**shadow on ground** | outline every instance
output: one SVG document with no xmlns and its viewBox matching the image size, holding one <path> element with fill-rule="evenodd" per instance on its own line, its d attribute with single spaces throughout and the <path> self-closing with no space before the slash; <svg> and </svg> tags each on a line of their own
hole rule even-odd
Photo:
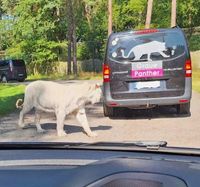
<svg viewBox="0 0 200 187">
<path fill-rule="evenodd" d="M 75 133 L 84 131 L 83 130 L 83 128 L 81 126 L 69 125 L 65 125 L 64 128 L 65 131 L 70 134 L 71 133 Z M 111 129 L 111 126 L 105 126 L 101 125 L 96 127 L 91 127 L 91 130 L 97 131 L 100 130 L 107 130 Z M 56 124 L 43 124 L 42 127 L 43 128 L 47 130 L 50 129 L 56 129 Z"/>
<path fill-rule="evenodd" d="M 64 126 L 64 130 L 69 134 L 73 133 L 84 132 L 83 128 L 81 127 L 83 126 L 79 126 L 66 124 Z M 56 123 L 43 123 L 45 124 L 41 124 L 41 127 L 46 130 L 55 130 L 56 128 Z M 110 126 L 100 125 L 96 127 L 90 127 L 92 131 L 96 131 L 109 130 L 113 127 Z M 26 129 L 28 129 L 33 128 L 31 129 L 36 129 L 35 125 L 27 125 L 23 128 Z"/>
<path fill-rule="evenodd" d="M 121 119 L 131 120 L 136 119 L 134 120 L 141 119 L 150 119 L 148 120 L 159 118 L 182 118 L 189 117 L 192 115 L 190 114 L 177 114 L 177 111 L 175 107 L 165 106 L 161 106 L 163 107 L 158 107 L 150 109 L 127 109 L 121 108 L 117 110 L 115 116 L 109 118 L 114 120 Z"/>
</svg>

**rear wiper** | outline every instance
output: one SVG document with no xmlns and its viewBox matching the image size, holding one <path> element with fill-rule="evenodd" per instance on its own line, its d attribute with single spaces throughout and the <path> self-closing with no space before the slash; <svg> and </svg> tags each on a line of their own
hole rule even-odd
<svg viewBox="0 0 200 187">
<path fill-rule="evenodd" d="M 147 59 L 141 59 L 137 60 L 131 59 L 127 59 L 131 62 L 147 62 L 149 60 Z"/>
</svg>

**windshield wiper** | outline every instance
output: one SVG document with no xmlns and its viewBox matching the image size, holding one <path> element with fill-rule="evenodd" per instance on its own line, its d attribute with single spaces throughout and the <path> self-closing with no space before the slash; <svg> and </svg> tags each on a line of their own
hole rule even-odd
<svg viewBox="0 0 200 187">
<path fill-rule="evenodd" d="M 104 142 L 86 143 L 82 143 L 64 142 L 0 142 L 0 148 L 25 148 L 30 147 L 28 148 L 33 148 L 56 147 L 64 148 L 73 147 L 85 147 L 90 146 L 90 147 L 94 146 L 98 146 L 105 147 L 103 146 L 112 147 L 134 147 L 132 146 L 141 147 L 147 147 L 145 148 L 152 147 L 166 147 L 167 143 L 166 141 L 132 141 L 130 142 Z"/>
<path fill-rule="evenodd" d="M 82 145 L 84 145 L 84 143 L 77 143 L 55 142 L 0 142 L 0 149 L 65 149 L 73 147 L 78 147 Z"/>
<path fill-rule="evenodd" d="M 129 142 L 100 142 L 85 144 L 79 146 L 87 146 L 92 147 L 90 146 L 95 147 L 95 146 L 99 147 L 97 146 L 104 147 L 124 147 L 128 148 L 133 147 L 131 148 L 136 147 L 137 147 L 149 149 L 157 149 L 157 150 L 161 147 L 165 147 L 167 146 L 167 142 L 165 141 L 133 141 Z"/>
<path fill-rule="evenodd" d="M 167 142 L 165 141 L 133 141 L 135 142 L 131 142 L 129 143 L 135 146 L 142 147 L 146 147 L 148 149 L 159 149 L 161 147 L 165 147 L 167 146 Z"/>
<path fill-rule="evenodd" d="M 108 151 L 127 151 L 134 152 L 132 151 L 141 152 L 146 152 L 161 153 L 174 154 L 185 155 L 196 156 L 200 156 L 200 149 L 196 148 L 178 147 L 171 147 L 167 146 L 167 142 L 165 141 L 134 141 L 130 142 L 94 142 L 96 143 L 72 142 L 0 142 L 0 150 L 14 150 L 39 149 L 44 150 L 44 149 L 48 150 L 55 149 L 63 150 L 67 149 L 72 150 L 89 150 Z"/>
</svg>

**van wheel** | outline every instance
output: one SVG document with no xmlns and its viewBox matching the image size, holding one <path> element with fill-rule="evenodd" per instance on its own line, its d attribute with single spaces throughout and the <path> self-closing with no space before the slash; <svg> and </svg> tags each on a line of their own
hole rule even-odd
<svg viewBox="0 0 200 187">
<path fill-rule="evenodd" d="M 109 107 L 104 104 L 103 103 L 103 108 L 104 116 L 107 117 L 113 117 L 115 113 L 114 111 L 116 110 L 112 107 Z"/>
<path fill-rule="evenodd" d="M 186 114 L 190 115 L 190 101 L 189 103 L 181 104 L 177 105 L 177 113 L 180 114 Z"/>
<path fill-rule="evenodd" d="M 2 84 L 3 83 L 7 83 L 8 81 L 6 76 L 4 74 L 1 79 Z"/>
</svg>

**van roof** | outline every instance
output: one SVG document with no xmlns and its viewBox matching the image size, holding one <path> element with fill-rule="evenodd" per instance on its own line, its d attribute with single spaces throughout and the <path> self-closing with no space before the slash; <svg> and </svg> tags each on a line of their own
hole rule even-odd
<svg viewBox="0 0 200 187">
<path fill-rule="evenodd" d="M 134 34 L 146 34 L 158 32 L 160 33 L 165 32 L 183 32 L 180 27 L 176 26 L 175 27 L 169 28 L 158 28 L 160 29 L 155 28 L 145 29 L 137 30 L 133 30 L 118 32 L 113 32 L 110 36 L 110 37 L 114 36 L 118 35 L 117 36 L 121 35 L 119 36 Z"/>
</svg>

